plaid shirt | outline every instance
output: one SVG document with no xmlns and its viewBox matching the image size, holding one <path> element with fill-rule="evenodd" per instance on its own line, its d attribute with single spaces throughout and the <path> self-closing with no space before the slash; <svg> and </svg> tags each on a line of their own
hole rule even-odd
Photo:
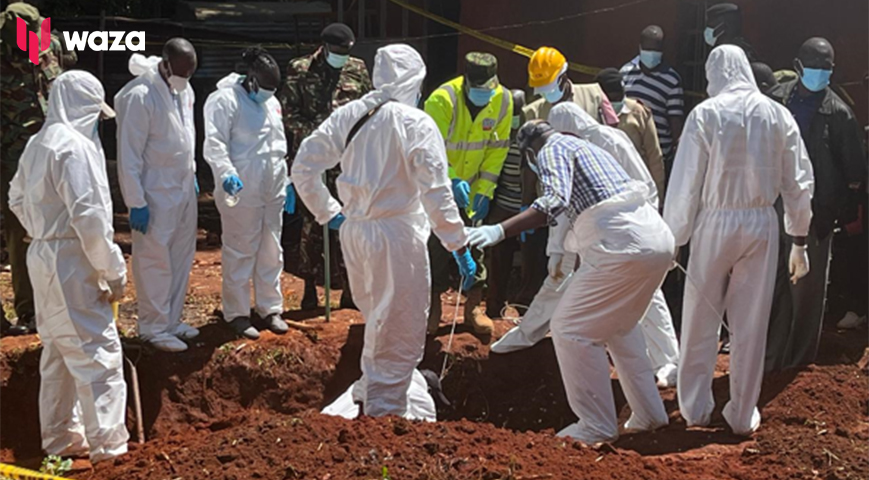
<svg viewBox="0 0 869 480">
<path fill-rule="evenodd" d="M 630 179 L 620 165 L 608 153 L 596 146 L 576 137 L 555 133 L 549 139 L 537 156 L 539 175 L 543 188 L 543 194 L 534 203 L 532 207 L 548 215 L 551 223 L 565 208 L 572 223 L 583 211 L 623 191 Z"/>
</svg>

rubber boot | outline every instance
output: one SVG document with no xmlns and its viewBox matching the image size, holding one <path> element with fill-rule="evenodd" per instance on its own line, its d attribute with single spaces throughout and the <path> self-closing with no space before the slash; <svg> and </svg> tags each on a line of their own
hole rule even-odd
<svg viewBox="0 0 869 480">
<path fill-rule="evenodd" d="M 482 286 L 474 288 L 467 293 L 464 311 L 464 322 L 472 328 L 475 333 L 482 335 L 492 335 L 494 328 L 493 321 L 486 315 L 484 310 L 480 305 L 483 294 Z"/>
<path fill-rule="evenodd" d="M 348 309 L 359 310 L 357 306 L 353 300 L 351 292 L 349 286 L 349 282 L 345 281 L 345 285 L 342 291 L 339 308 L 344 309 Z"/>
<path fill-rule="evenodd" d="M 314 279 L 308 280 L 306 278 L 303 297 L 301 304 L 301 310 L 305 311 L 316 309 L 319 305 L 319 301 L 315 281 Z"/>
<path fill-rule="evenodd" d="M 442 305 L 441 294 L 433 291 L 431 293 L 430 311 L 427 324 L 427 335 L 434 335 L 439 328 L 442 316 Z"/>
</svg>

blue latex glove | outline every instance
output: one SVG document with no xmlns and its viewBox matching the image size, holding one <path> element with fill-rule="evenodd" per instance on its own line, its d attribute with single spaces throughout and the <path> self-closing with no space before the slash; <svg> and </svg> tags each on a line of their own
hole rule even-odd
<svg viewBox="0 0 869 480">
<path fill-rule="evenodd" d="M 477 194 L 474 198 L 472 210 L 475 211 L 471 219 L 474 222 L 482 220 L 488 215 L 490 202 L 489 198 L 481 194 Z"/>
<path fill-rule="evenodd" d="M 532 235 L 534 234 L 535 230 L 536 229 L 530 229 L 520 233 L 520 242 L 525 243 L 527 239 L 527 236 Z M 527 205 L 523 205 L 520 209 L 520 213 L 523 212 L 529 208 Z"/>
<path fill-rule="evenodd" d="M 296 210 L 296 195 L 295 190 L 292 184 L 288 184 L 286 188 L 286 195 L 284 209 L 285 213 L 290 214 L 294 214 Z"/>
<path fill-rule="evenodd" d="M 460 209 L 467 208 L 470 202 L 469 193 L 470 195 L 470 185 L 465 181 L 457 178 L 452 180 L 452 187 L 454 196 L 457 204 Z"/>
<path fill-rule="evenodd" d="M 347 218 L 341 213 L 339 213 L 329 221 L 328 225 L 331 230 L 339 230 L 341 226 Z"/>
<path fill-rule="evenodd" d="M 463 292 L 468 290 L 475 284 L 475 275 L 477 268 L 477 266 L 471 255 L 470 248 L 466 248 L 463 253 L 453 252 L 452 254 L 458 265 L 460 274 L 464 279 L 462 287 Z"/>
<path fill-rule="evenodd" d="M 130 209 L 129 221 L 131 229 L 146 234 L 150 216 L 149 209 L 146 205 L 145 207 Z"/>
<path fill-rule="evenodd" d="M 198 197 L 200 193 L 200 188 L 198 183 L 198 179 L 194 177 L 194 183 L 195 193 L 197 196 Z"/>
<path fill-rule="evenodd" d="M 223 188 L 225 192 L 232 196 L 237 195 L 243 188 L 243 183 L 239 177 L 235 175 L 231 175 L 223 181 Z"/>
</svg>

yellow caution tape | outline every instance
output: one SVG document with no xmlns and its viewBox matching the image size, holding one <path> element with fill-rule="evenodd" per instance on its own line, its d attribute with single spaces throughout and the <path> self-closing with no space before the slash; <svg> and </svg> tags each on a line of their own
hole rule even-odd
<svg viewBox="0 0 869 480">
<path fill-rule="evenodd" d="M 458 31 L 474 37 L 480 40 L 498 47 L 530 58 L 533 54 L 534 50 L 524 46 L 501 39 L 478 31 L 465 26 L 429 12 L 416 6 L 409 4 L 402 0 L 389 0 L 393 3 L 420 15 L 437 22 L 450 27 Z M 601 69 L 572 62 L 568 62 L 570 70 L 593 76 L 597 74 Z"/>
<path fill-rule="evenodd" d="M 0 476 L 6 477 L 15 480 L 72 480 L 65 478 L 41 473 L 7 464 L 0 463 Z"/>
</svg>

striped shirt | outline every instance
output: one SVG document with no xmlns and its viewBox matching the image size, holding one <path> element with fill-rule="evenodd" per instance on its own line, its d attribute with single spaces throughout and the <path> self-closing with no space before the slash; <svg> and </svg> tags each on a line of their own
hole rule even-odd
<svg viewBox="0 0 869 480">
<path fill-rule="evenodd" d="M 498 180 L 498 184 L 495 193 L 495 200 L 496 204 L 508 211 L 519 213 L 522 205 L 521 162 L 521 152 L 517 144 L 512 143 L 509 150 Z"/>
<path fill-rule="evenodd" d="M 562 211 L 566 210 L 571 223 L 585 210 L 625 190 L 630 178 L 614 158 L 598 147 L 588 142 L 572 136 L 555 133 L 549 139 L 537 156 L 539 175 L 543 188 L 543 193 L 531 206 L 537 210 L 548 215 L 551 224 Z"/>
<path fill-rule="evenodd" d="M 658 71 L 647 74 L 643 72 L 639 63 L 639 56 L 635 58 L 623 66 L 620 71 L 625 84 L 626 95 L 631 98 L 639 99 L 651 109 L 655 123 L 662 152 L 666 158 L 672 150 L 673 142 L 669 116 L 684 117 L 684 109 L 683 90 L 680 76 L 672 67 L 664 66 Z"/>
</svg>

